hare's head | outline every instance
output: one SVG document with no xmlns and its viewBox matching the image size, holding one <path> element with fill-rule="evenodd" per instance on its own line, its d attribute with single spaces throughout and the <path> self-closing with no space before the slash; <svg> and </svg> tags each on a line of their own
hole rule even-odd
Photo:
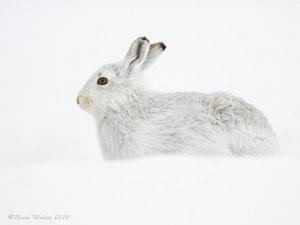
<svg viewBox="0 0 300 225">
<path fill-rule="evenodd" d="M 133 42 L 128 51 L 124 59 L 121 63 L 104 65 L 93 74 L 81 90 L 77 98 L 77 102 L 81 108 L 92 114 L 97 114 L 100 112 L 105 112 L 109 109 L 117 109 L 120 105 L 124 104 L 136 94 L 137 87 L 135 83 L 137 75 L 147 68 L 158 58 L 161 53 L 165 50 L 166 46 L 161 42 L 150 44 L 148 39 L 145 37 L 140 37 Z"/>
</svg>

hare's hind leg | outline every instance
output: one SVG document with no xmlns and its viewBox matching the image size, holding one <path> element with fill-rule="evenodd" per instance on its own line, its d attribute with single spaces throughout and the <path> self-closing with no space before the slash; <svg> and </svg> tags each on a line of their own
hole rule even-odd
<svg viewBox="0 0 300 225">
<path fill-rule="evenodd" d="M 232 95 L 221 93 L 207 94 L 203 99 L 203 106 L 216 120 L 220 122 L 221 126 L 228 137 L 228 146 L 234 154 L 241 155 L 251 155 L 260 154 L 264 155 L 278 153 L 279 149 L 277 144 L 276 137 L 271 127 L 263 113 L 250 104 Z"/>
<path fill-rule="evenodd" d="M 237 131 L 233 133 L 232 132 L 230 140 L 229 147 L 234 154 L 239 155 L 264 155 L 279 154 L 279 149 L 276 138 L 272 133 L 268 134 L 261 135 L 255 134 L 251 134 L 244 132 Z"/>
</svg>

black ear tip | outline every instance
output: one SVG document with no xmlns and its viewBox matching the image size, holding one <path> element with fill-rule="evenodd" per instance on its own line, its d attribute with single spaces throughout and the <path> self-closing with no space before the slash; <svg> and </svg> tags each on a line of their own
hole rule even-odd
<svg viewBox="0 0 300 225">
<path fill-rule="evenodd" d="M 149 42 L 149 39 L 148 41 L 147 37 L 146 38 L 145 36 L 140 38 L 141 40 Z"/>
<path fill-rule="evenodd" d="M 162 42 L 160 42 L 160 45 L 164 52 L 165 48 L 166 50 L 166 45 Z"/>
</svg>

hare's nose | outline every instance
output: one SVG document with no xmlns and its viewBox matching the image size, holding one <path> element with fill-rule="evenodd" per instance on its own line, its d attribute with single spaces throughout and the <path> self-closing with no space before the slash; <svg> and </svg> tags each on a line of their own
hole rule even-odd
<svg viewBox="0 0 300 225">
<path fill-rule="evenodd" d="M 81 106 L 86 107 L 91 105 L 92 101 L 92 99 L 88 96 L 83 96 L 79 95 L 76 99 L 77 105 L 78 103 L 80 107 Z"/>
</svg>

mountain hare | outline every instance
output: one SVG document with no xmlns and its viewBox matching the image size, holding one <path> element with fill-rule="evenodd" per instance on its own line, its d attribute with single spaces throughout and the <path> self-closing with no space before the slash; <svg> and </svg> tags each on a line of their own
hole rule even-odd
<svg viewBox="0 0 300 225">
<path fill-rule="evenodd" d="M 81 108 L 93 115 L 96 119 L 100 146 L 106 159 L 120 159 L 160 153 L 186 153 L 212 155 L 262 155 L 279 153 L 276 137 L 264 114 L 248 103 L 232 95 L 221 93 L 204 94 L 200 93 L 160 93 L 144 90 L 137 84 L 137 77 L 159 57 L 166 47 L 162 42 L 151 44 L 146 37 L 140 37 L 132 43 L 125 58 L 122 63 L 104 65 L 93 74 L 78 95 L 77 102 Z"/>
</svg>

